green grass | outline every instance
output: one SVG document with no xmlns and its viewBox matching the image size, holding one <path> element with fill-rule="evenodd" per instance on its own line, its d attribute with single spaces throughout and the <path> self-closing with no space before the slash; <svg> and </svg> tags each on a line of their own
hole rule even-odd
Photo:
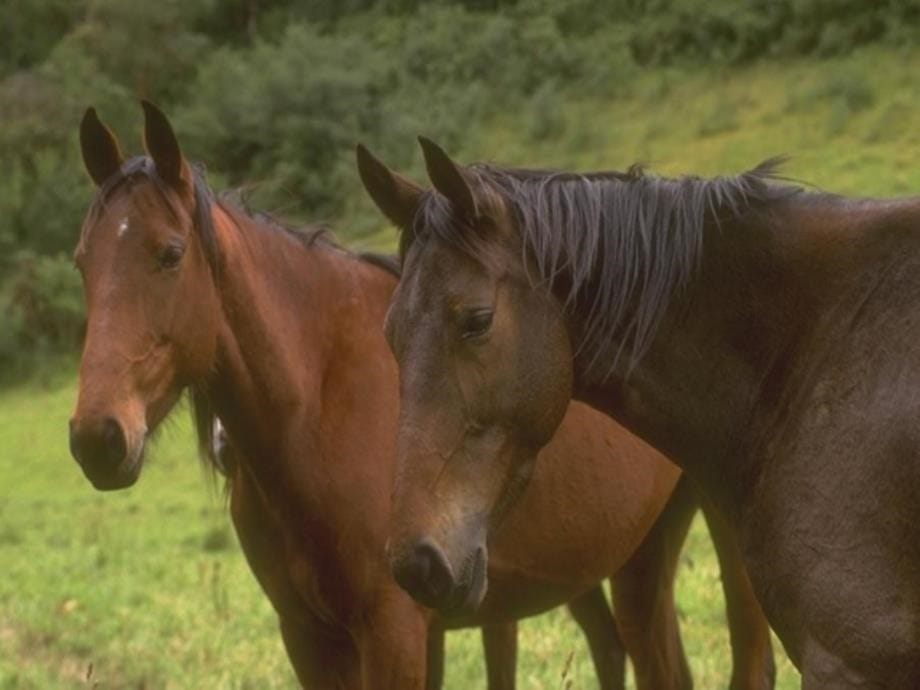
<svg viewBox="0 0 920 690">
<path fill-rule="evenodd" d="M 137 486 L 124 492 L 97 494 L 83 477 L 67 451 L 67 421 L 76 395 L 75 381 L 67 375 L 47 385 L 18 388 L 0 393 L 0 650 L 0 688 L 48 689 L 81 687 L 120 688 L 290 688 L 296 685 L 284 655 L 273 613 L 242 559 L 224 505 L 197 463 L 187 416 L 181 409 L 160 436 Z M 695 525 L 684 555 L 680 579 L 680 604 L 685 642 L 699 689 L 725 687 L 730 664 L 716 563 L 702 525 Z M 566 613 L 558 611 L 522 623 L 520 640 L 519 687 L 531 690 L 561 688 L 566 659 L 573 654 L 570 675 L 575 689 L 596 687 L 586 645 Z M 449 634 L 447 688 L 465 689 L 484 686 L 479 634 L 464 631 Z M 796 687 L 795 673 L 783 659 L 780 688 Z"/>
<path fill-rule="evenodd" d="M 628 93 L 617 98 L 576 100 L 564 104 L 564 125 L 556 136 L 532 140 L 523 135 L 518 118 L 505 118 L 476 141 L 475 150 L 461 152 L 464 159 L 486 159 L 509 164 L 583 169 L 621 169 L 638 161 L 663 174 L 731 174 L 751 167 L 763 159 L 778 155 L 791 156 L 785 170 L 789 175 L 830 191 L 858 195 L 896 195 L 920 192 L 920 165 L 916 164 L 920 143 L 920 130 L 912 125 L 920 105 L 920 83 L 914 77 L 920 65 L 920 49 L 898 51 L 870 47 L 833 61 L 777 61 L 741 68 L 664 69 L 645 73 L 617 91 Z"/>
<path fill-rule="evenodd" d="M 285 688 L 293 685 L 277 633 L 273 616 L 242 560 L 224 507 L 198 466 L 185 414 L 180 414 L 175 425 L 165 429 L 139 486 L 129 491 L 109 494 L 95 493 L 70 457 L 67 447 L 67 421 L 75 396 L 75 383 L 70 376 L 66 382 L 46 388 L 20 388 L 0 394 L 0 604 L 0 688 L 70 688 L 84 682 L 92 664 L 91 677 L 107 688 Z"/>
<path fill-rule="evenodd" d="M 137 487 L 123 493 L 96 494 L 67 453 L 67 420 L 76 393 L 73 378 L 50 375 L 39 384 L 0 392 L 0 688 L 178 688 L 287 688 L 295 686 L 276 629 L 274 615 L 242 560 L 223 505 L 198 466 L 184 413 L 164 431 Z M 554 108 L 551 126 L 522 126 L 518 117 L 499 120 L 461 158 L 586 169 L 617 168 L 642 160 L 661 173 L 731 174 L 775 154 L 791 154 L 787 174 L 832 191 L 870 196 L 920 191 L 920 131 L 911 124 L 920 105 L 920 49 L 901 52 L 868 49 L 836 62 L 777 62 L 740 69 L 663 70 L 640 75 L 636 81 L 616 88 L 617 97 L 551 104 L 551 93 L 540 96 L 545 108 Z M 716 564 L 702 525 L 696 522 L 684 553 L 679 579 L 679 601 L 685 643 L 699 689 L 726 687 L 730 661 Z M 563 687 L 561 675 L 570 654 L 572 688 L 595 688 L 588 653 L 576 628 L 563 612 L 554 612 L 521 625 L 520 688 L 553 690 Z M 465 632 L 449 635 L 447 688 L 483 687 L 479 636 Z M 778 647 L 780 689 L 798 688 L 798 677 Z M 380 249 L 392 246 L 391 231 L 383 230 L 367 242 Z"/>
</svg>

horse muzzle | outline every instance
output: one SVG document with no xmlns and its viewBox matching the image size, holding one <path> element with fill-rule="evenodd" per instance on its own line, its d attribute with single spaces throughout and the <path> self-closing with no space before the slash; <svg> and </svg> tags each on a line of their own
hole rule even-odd
<svg viewBox="0 0 920 690">
<path fill-rule="evenodd" d="M 446 617 L 460 616 L 474 612 L 481 603 L 487 590 L 487 551 L 484 544 L 476 547 L 469 552 L 458 569 L 453 569 L 446 555 L 436 542 L 427 537 L 418 540 L 407 548 L 398 552 L 391 560 L 391 569 L 398 584 L 418 602 L 437 611 Z"/>
<path fill-rule="evenodd" d="M 113 417 L 82 419 L 76 417 L 70 421 L 70 447 L 71 453 L 80 466 L 87 478 L 97 490 L 115 490 L 129 487 L 136 482 L 141 468 L 146 431 L 134 435 L 136 440 L 131 439 L 120 422 Z"/>
</svg>

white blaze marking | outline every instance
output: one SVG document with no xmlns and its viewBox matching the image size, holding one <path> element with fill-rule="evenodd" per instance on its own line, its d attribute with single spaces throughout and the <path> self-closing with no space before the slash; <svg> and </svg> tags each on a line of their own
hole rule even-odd
<svg viewBox="0 0 920 690">
<path fill-rule="evenodd" d="M 123 237 L 129 229 L 129 225 L 128 218 L 126 217 L 120 221 L 117 234 L 119 238 Z"/>
</svg>

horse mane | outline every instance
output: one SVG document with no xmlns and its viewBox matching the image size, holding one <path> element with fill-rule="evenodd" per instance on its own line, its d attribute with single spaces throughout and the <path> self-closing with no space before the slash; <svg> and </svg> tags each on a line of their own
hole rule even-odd
<svg viewBox="0 0 920 690">
<path fill-rule="evenodd" d="M 297 226 L 288 223 L 272 213 L 252 208 L 245 190 L 241 188 L 230 188 L 219 193 L 214 200 L 239 226 L 239 220 L 243 218 L 292 237 L 300 242 L 304 247 L 309 248 L 318 245 L 345 251 L 336 239 L 332 229 L 324 223 L 319 223 Z"/>
<path fill-rule="evenodd" d="M 398 276 L 400 264 L 398 259 L 377 254 L 354 254 L 340 245 L 328 225 L 316 224 L 297 227 L 289 225 L 270 213 L 251 209 L 245 194 L 239 189 L 226 190 L 216 195 L 207 183 L 205 167 L 198 163 L 191 163 L 195 204 L 193 219 L 194 230 L 198 233 L 206 258 L 215 278 L 221 274 L 222 262 L 212 210 L 216 205 L 229 216 L 238 228 L 242 229 L 241 222 L 248 220 L 272 231 L 284 234 L 295 239 L 305 248 L 318 246 L 333 250 L 372 264 Z M 153 160 L 147 156 L 136 156 L 125 161 L 115 173 L 101 185 L 91 205 L 81 230 L 77 251 L 80 252 L 91 228 L 116 190 L 139 179 L 149 180 L 161 196 L 164 203 L 176 217 L 180 216 L 170 185 L 158 174 Z M 198 382 L 189 386 L 190 408 L 197 440 L 199 458 L 211 476 L 222 475 L 226 478 L 225 492 L 229 490 L 229 482 L 233 468 L 224 466 L 214 447 L 214 426 L 217 416 L 211 395 L 205 382 Z"/>
<path fill-rule="evenodd" d="M 603 377 L 610 375 L 625 352 L 632 367 L 647 349 L 672 297 L 694 276 L 702 254 L 706 224 L 720 225 L 799 192 L 799 187 L 779 183 L 782 158 L 772 158 L 737 176 L 706 179 L 692 176 L 665 178 L 648 174 L 637 165 L 624 172 L 573 173 L 548 170 L 524 170 L 477 163 L 467 168 L 475 188 L 498 194 L 509 209 L 520 233 L 525 266 L 535 267 L 537 276 L 528 275 L 532 283 L 543 283 L 558 292 L 568 313 L 577 309 L 585 324 L 576 354 L 586 354 L 589 372 L 604 359 Z M 423 195 L 412 226 L 402 232 L 399 249 L 403 259 L 411 245 L 434 236 L 479 261 L 488 261 L 490 249 L 486 235 L 458 217 L 447 197 L 430 190 Z"/>
<path fill-rule="evenodd" d="M 357 255 L 363 261 L 382 269 L 398 279 L 402 274 L 402 265 L 399 256 L 382 254 L 374 252 L 362 252 Z"/>
</svg>

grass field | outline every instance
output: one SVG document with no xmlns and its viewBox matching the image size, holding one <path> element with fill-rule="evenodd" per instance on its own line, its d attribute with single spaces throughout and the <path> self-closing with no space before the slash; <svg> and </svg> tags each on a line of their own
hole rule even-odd
<svg viewBox="0 0 920 690">
<path fill-rule="evenodd" d="M 67 420 L 76 394 L 73 375 L 63 374 L 39 384 L 0 391 L 0 688 L 293 688 L 271 610 L 243 562 L 218 491 L 208 485 L 196 461 L 184 413 L 162 434 L 137 487 L 118 494 L 98 494 L 84 479 L 67 452 Z M 638 159 L 665 173 L 692 172 L 708 174 L 738 171 L 774 154 L 792 154 L 787 172 L 830 190 L 866 194 L 896 194 L 920 191 L 920 132 L 913 128 L 911 116 L 920 104 L 920 51 L 866 50 L 832 63 L 778 63 L 728 71 L 656 71 L 615 89 L 616 97 L 560 104 L 554 115 L 557 136 L 527 137 L 525 123 L 508 118 L 477 138 L 462 155 L 511 163 L 589 168 L 621 168 Z M 679 601 L 685 641 L 698 689 L 725 688 L 730 667 L 717 570 L 704 530 L 696 523 L 684 553 L 679 581 Z M 586 648 L 567 615 L 557 612 L 524 623 L 521 636 L 520 687 L 529 690 L 563 688 L 561 673 L 572 653 L 572 688 L 595 688 Z M 483 687 L 478 636 L 466 631 L 449 636 L 447 688 Z M 798 688 L 798 676 L 778 648 L 780 689 Z M 390 247 L 393 238 L 387 231 L 374 240 Z"/>
<path fill-rule="evenodd" d="M 10 390 L 0 394 L 0 676 L 0 688 L 291 688 L 296 686 L 283 653 L 273 613 L 243 561 L 218 491 L 210 487 L 196 460 L 186 413 L 180 410 L 161 435 L 137 486 L 122 493 L 95 493 L 67 451 L 67 420 L 75 398 L 75 380 L 64 376 L 42 386 Z M 696 523 L 681 563 L 680 603 L 685 641 L 699 689 L 725 687 L 730 664 L 716 564 L 703 527 Z M 567 615 L 561 611 L 527 621 L 521 631 L 520 688 L 534 690 L 562 688 L 561 674 L 571 653 L 573 688 L 596 688 L 586 647 Z M 480 688 L 484 684 L 478 635 L 465 631 L 449 635 L 447 688 Z M 782 660 L 780 688 L 796 687 L 795 671 Z"/>
</svg>

